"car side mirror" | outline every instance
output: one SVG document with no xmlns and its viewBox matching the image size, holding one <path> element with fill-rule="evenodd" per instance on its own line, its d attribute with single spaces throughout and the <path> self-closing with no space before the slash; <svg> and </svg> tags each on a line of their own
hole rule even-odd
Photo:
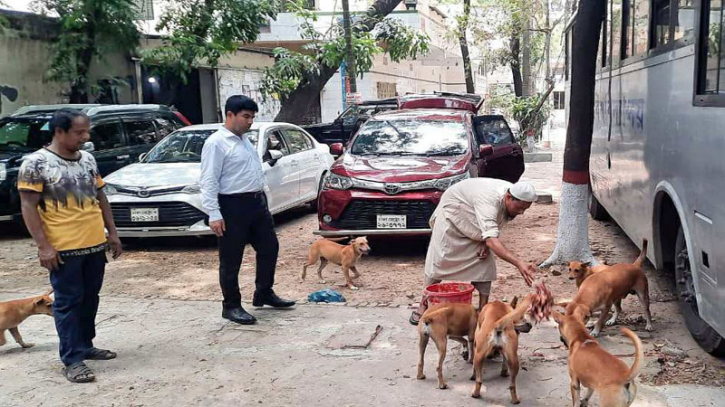
<svg viewBox="0 0 725 407">
<path fill-rule="evenodd" d="M 90 142 L 85 142 L 82 147 L 82 150 L 87 152 L 91 152 L 95 151 L 95 147 L 94 143 L 89 141 Z"/>
<path fill-rule="evenodd" d="M 481 157 L 491 156 L 494 152 L 494 148 L 493 146 L 489 144 L 484 144 L 486 145 L 480 145 L 479 148 L 479 153 Z"/>
<path fill-rule="evenodd" d="M 143 153 L 139 155 L 139 162 L 143 162 L 147 156 L 147 153 Z"/>
<path fill-rule="evenodd" d="M 343 154 L 343 144 L 341 143 L 332 143 L 330 147 L 330 151 L 333 156 L 339 156 Z"/>
<path fill-rule="evenodd" d="M 269 150 L 270 158 L 268 162 L 270 166 L 274 166 L 277 162 L 277 161 L 281 159 L 284 155 L 281 151 L 277 150 Z"/>
</svg>

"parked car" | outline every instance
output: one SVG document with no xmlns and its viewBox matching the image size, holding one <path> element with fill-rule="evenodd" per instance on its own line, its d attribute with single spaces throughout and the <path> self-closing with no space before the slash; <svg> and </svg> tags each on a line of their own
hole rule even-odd
<svg viewBox="0 0 725 407">
<path fill-rule="evenodd" d="M 333 154 L 343 154 L 333 165 L 329 174 L 324 180 L 318 208 L 319 230 L 315 233 L 324 236 L 385 235 L 424 235 L 430 233 L 429 220 L 443 193 L 450 186 L 464 179 L 481 176 L 501 178 L 513 182 L 517 182 L 524 170 L 522 149 L 516 142 L 503 116 L 474 116 L 480 105 L 459 98 L 445 103 L 437 96 L 430 99 L 430 106 L 456 106 L 456 108 L 425 108 L 424 98 L 415 97 L 414 109 L 406 109 L 378 114 L 366 122 L 346 147 L 335 143 L 331 148 Z"/>
<path fill-rule="evenodd" d="M 24 107 L 7 117 L 0 119 L 0 221 L 20 220 L 20 202 L 17 187 L 17 176 L 23 157 L 41 148 L 50 143 L 52 136 L 49 131 L 48 123 L 54 112 L 62 108 L 72 108 L 80 110 L 87 114 L 91 121 L 91 139 L 83 148 L 95 156 L 101 174 L 105 175 L 138 160 L 139 155 L 150 150 L 156 142 L 175 130 L 190 124 L 180 113 L 165 106 L 157 105 L 86 105 L 49 105 Z"/>
<path fill-rule="evenodd" d="M 205 140 L 223 125 L 220 124 L 190 126 L 174 132 L 152 149 L 139 163 L 128 166 L 106 177 L 106 192 L 110 201 L 116 226 L 121 237 L 190 236 L 213 234 L 208 225 L 208 216 L 202 207 L 199 181 L 201 170 L 201 152 Z M 262 159 L 266 182 L 265 191 L 270 211 L 274 214 L 306 204 L 316 205 L 323 176 L 328 172 L 333 160 L 328 146 L 319 143 L 301 128 L 290 124 L 289 123 L 255 123 L 247 134 Z"/>
<path fill-rule="evenodd" d="M 373 100 L 364 102 L 354 106 L 350 106 L 331 123 L 326 123 L 303 126 L 304 129 L 315 138 L 318 142 L 330 145 L 334 143 L 346 143 L 365 121 L 375 114 L 386 111 L 395 110 L 398 108 L 398 98 L 388 98 L 390 99 Z"/>
</svg>

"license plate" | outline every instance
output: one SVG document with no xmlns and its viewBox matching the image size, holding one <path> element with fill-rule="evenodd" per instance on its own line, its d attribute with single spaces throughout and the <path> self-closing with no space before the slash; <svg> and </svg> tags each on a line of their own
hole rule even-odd
<svg viewBox="0 0 725 407">
<path fill-rule="evenodd" d="M 131 222 L 155 222 L 159 221 L 159 212 L 158 208 L 131 208 Z"/>
<path fill-rule="evenodd" d="M 405 229 L 407 226 L 407 219 L 406 215 L 377 215 L 377 229 Z"/>
</svg>

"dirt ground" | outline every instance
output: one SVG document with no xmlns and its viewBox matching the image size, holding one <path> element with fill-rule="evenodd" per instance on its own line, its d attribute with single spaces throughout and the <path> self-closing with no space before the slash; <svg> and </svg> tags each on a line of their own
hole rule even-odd
<svg viewBox="0 0 725 407">
<path fill-rule="evenodd" d="M 323 273 L 329 285 L 318 284 L 315 267 L 309 269 L 307 281 L 300 282 L 301 269 L 311 243 L 317 238 L 312 233 L 316 228 L 316 215 L 305 207 L 276 217 L 280 249 L 275 288 L 281 296 L 305 302 L 309 293 L 331 286 L 342 293 L 351 307 L 382 307 L 411 306 L 419 302 L 423 281 L 423 266 L 427 244 L 427 239 L 391 240 L 371 240 L 372 253 L 358 267 L 362 274 L 359 291 L 353 291 L 338 285 L 344 280 L 338 268 L 330 264 Z M 107 269 L 102 295 L 130 298 L 221 301 L 218 279 L 218 261 L 215 241 L 210 238 L 163 238 L 126 241 L 124 257 L 110 263 Z M 672 281 L 648 266 L 655 333 L 645 332 L 641 306 L 633 295 L 624 300 L 622 321 L 639 334 L 648 346 L 649 363 L 642 380 L 655 385 L 686 383 L 720 386 L 724 384 L 725 363 L 705 354 L 696 346 L 687 333 L 670 290 Z M 527 166 L 527 170 L 537 187 L 551 183 L 555 204 L 535 204 L 525 215 L 514 220 L 504 230 L 502 239 L 507 246 L 524 259 L 538 264 L 550 254 L 555 244 L 558 214 L 557 183 L 560 172 L 560 161 L 556 159 L 554 163 Z M 47 272 L 39 266 L 33 241 L 12 228 L 4 227 L 0 234 L 0 292 L 42 292 L 48 285 Z M 607 264 L 630 262 L 638 256 L 638 250 L 615 223 L 590 221 L 590 240 L 594 255 Z M 498 260 L 498 278 L 492 289 L 492 298 L 510 300 L 513 296 L 526 294 L 529 290 L 515 268 Z M 542 273 L 549 288 L 559 298 L 572 298 L 576 287 L 560 266 Z M 252 249 L 247 248 L 240 280 L 244 300 L 250 302 L 254 285 L 254 255 Z M 666 327 L 677 334 L 660 335 L 658 327 Z"/>
</svg>

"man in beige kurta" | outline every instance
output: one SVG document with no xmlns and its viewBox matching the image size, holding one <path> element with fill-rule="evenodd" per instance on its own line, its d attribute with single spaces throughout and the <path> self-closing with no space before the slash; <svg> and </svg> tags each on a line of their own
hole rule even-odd
<svg viewBox="0 0 725 407">
<path fill-rule="evenodd" d="M 479 309 L 487 302 L 492 280 L 496 279 L 496 265 L 494 257 L 489 255 L 490 251 L 518 268 L 527 283 L 531 285 L 532 273 L 536 272 L 536 266 L 522 261 L 503 246 L 499 240 L 500 230 L 507 222 L 527 210 L 536 199 L 536 194 L 532 185 L 525 182 L 514 184 L 501 180 L 489 178 L 476 178 L 463 181 L 451 187 L 444 193 L 438 206 L 430 220 L 432 235 L 426 258 L 425 269 L 425 286 L 445 280 L 470 281 L 479 292 Z M 411 323 L 415 324 L 427 306 L 427 298 L 424 298 L 419 309 L 411 317 Z"/>
</svg>

